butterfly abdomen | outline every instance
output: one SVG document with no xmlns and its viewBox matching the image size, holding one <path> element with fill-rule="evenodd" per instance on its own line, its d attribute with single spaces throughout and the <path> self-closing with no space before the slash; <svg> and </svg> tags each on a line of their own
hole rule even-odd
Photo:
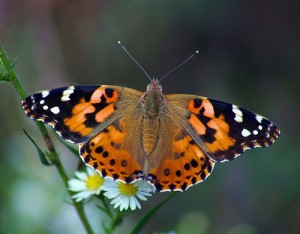
<svg viewBox="0 0 300 234">
<path fill-rule="evenodd" d="M 157 146 L 160 124 L 159 126 L 160 120 L 164 118 L 166 110 L 165 105 L 165 98 L 161 91 L 156 89 L 150 89 L 142 96 L 139 109 L 141 110 L 142 126 L 141 140 L 143 149 L 148 156 L 154 151 Z"/>
<path fill-rule="evenodd" d="M 144 118 L 143 122 L 142 139 L 143 148 L 147 156 L 148 155 L 149 156 L 153 151 L 157 144 L 158 135 L 159 129 L 159 119 L 157 118 L 154 119 Z"/>
</svg>

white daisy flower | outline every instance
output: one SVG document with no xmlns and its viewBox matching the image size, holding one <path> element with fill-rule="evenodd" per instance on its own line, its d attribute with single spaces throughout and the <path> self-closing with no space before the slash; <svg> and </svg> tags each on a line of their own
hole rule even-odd
<svg viewBox="0 0 300 234">
<path fill-rule="evenodd" d="M 68 182 L 69 187 L 69 191 L 70 190 L 77 193 L 72 196 L 73 200 L 74 198 L 76 202 L 79 202 L 91 196 L 92 195 L 99 195 L 101 191 L 103 191 L 105 187 L 106 181 L 98 172 L 89 167 L 87 167 L 86 172 L 84 171 L 80 172 L 78 171 L 74 173 L 77 178 L 70 179 Z"/>
<path fill-rule="evenodd" d="M 151 196 L 151 192 L 152 193 L 156 192 L 154 186 L 148 183 L 144 180 L 140 180 L 130 184 L 127 184 L 120 181 L 108 180 L 107 181 L 107 185 L 106 183 L 104 195 L 105 196 L 110 199 L 112 199 L 111 204 L 114 204 L 114 208 L 115 208 L 119 207 L 120 211 L 129 209 L 134 210 L 137 208 L 141 209 L 141 206 L 137 198 L 138 198 L 145 201 L 147 200 L 146 196 Z"/>
</svg>

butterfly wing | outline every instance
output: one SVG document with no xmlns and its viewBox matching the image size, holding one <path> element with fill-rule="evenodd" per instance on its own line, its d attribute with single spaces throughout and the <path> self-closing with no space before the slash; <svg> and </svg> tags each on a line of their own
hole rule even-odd
<svg viewBox="0 0 300 234">
<path fill-rule="evenodd" d="M 163 136 L 163 144 L 157 148 L 159 149 L 156 156 L 160 155 L 160 161 L 151 169 L 147 178 L 156 188 L 157 192 L 172 191 L 185 191 L 191 186 L 195 185 L 205 180 L 212 172 L 215 162 L 208 157 L 204 152 L 195 142 L 185 129 L 180 126 L 170 118 L 162 126 L 160 135 Z M 169 150 L 165 148 L 168 144 L 172 147 Z"/>
<path fill-rule="evenodd" d="M 116 121 L 108 126 L 101 132 L 95 136 L 89 141 L 80 145 L 80 154 L 84 162 L 100 172 L 103 177 L 107 177 L 129 183 L 135 181 L 136 179 L 143 178 L 143 163 L 137 159 L 145 154 L 139 144 L 139 132 L 137 129 L 133 132 L 129 132 L 128 125 L 137 127 L 138 123 L 130 110 L 126 117 Z"/>
<path fill-rule="evenodd" d="M 189 95 L 167 95 L 169 102 L 173 109 L 173 112 L 178 114 L 182 120 L 181 124 L 189 133 L 193 139 L 205 153 L 209 157 L 215 161 L 221 162 L 233 159 L 241 154 L 247 149 L 270 146 L 276 139 L 279 135 L 280 132 L 278 127 L 272 122 L 266 118 L 245 109 L 232 104 L 227 103 L 204 97 Z"/>
<path fill-rule="evenodd" d="M 44 122 L 53 126 L 58 133 L 65 139 L 75 143 L 80 143 L 85 142 L 100 132 L 117 119 L 124 115 L 126 108 L 136 101 L 142 94 L 142 93 L 136 90 L 132 89 L 115 86 L 109 86 L 103 85 L 101 86 L 73 86 L 44 91 L 29 96 L 22 101 L 23 108 L 28 117 Z"/>
</svg>

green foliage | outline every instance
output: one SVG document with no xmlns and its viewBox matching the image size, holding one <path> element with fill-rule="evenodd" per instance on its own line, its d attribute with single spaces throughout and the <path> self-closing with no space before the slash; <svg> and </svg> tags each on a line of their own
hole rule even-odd
<svg viewBox="0 0 300 234">
<path fill-rule="evenodd" d="M 46 155 L 40 148 L 28 133 L 23 129 L 23 130 L 25 134 L 28 138 L 33 144 L 36 148 L 41 162 L 44 166 L 50 166 L 54 164 L 52 163 L 50 163 L 47 158 Z"/>
<path fill-rule="evenodd" d="M 132 234 L 137 234 L 141 232 L 146 225 L 152 218 L 163 205 L 167 202 L 173 197 L 174 197 L 176 193 L 172 193 L 166 198 L 165 199 L 155 206 L 147 213 L 141 219 L 133 229 L 131 233 Z"/>
</svg>

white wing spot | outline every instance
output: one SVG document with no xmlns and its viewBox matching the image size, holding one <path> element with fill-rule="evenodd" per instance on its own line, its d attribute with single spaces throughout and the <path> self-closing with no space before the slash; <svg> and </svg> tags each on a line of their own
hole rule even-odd
<svg viewBox="0 0 300 234">
<path fill-rule="evenodd" d="M 48 106 L 46 105 L 44 105 L 43 108 L 44 110 L 48 110 Z"/>
<path fill-rule="evenodd" d="M 257 129 L 256 131 L 255 129 L 253 132 L 254 135 L 257 135 L 258 133 Z"/>
<path fill-rule="evenodd" d="M 241 133 L 243 137 L 247 137 L 252 134 L 246 129 L 243 129 Z"/>
<path fill-rule="evenodd" d="M 41 93 L 43 98 L 47 97 L 49 95 L 49 91 L 44 91 Z"/>
<path fill-rule="evenodd" d="M 43 101 L 42 99 L 40 102 L 41 105 L 45 103 L 44 99 Z"/>
<path fill-rule="evenodd" d="M 237 122 L 241 122 L 239 123 L 243 122 L 243 114 L 241 110 L 235 105 L 232 105 L 232 110 L 235 114 L 235 118 L 233 119 Z"/>
<path fill-rule="evenodd" d="M 258 127 L 259 130 L 262 130 L 262 126 L 260 124 Z"/>
<path fill-rule="evenodd" d="M 60 111 L 59 107 L 56 106 L 50 109 L 52 113 L 57 114 L 60 112 Z"/>
<path fill-rule="evenodd" d="M 260 124 L 262 122 L 263 118 L 262 116 L 258 115 L 256 115 L 256 119 Z"/>
<path fill-rule="evenodd" d="M 74 88 L 74 86 L 70 86 L 69 88 L 64 91 L 63 92 L 61 99 L 61 101 L 69 101 L 70 99 L 70 95 L 74 93 L 75 86 Z"/>
<path fill-rule="evenodd" d="M 31 98 L 33 105 L 35 103 L 35 99 L 33 95 L 29 98 Z"/>
</svg>

